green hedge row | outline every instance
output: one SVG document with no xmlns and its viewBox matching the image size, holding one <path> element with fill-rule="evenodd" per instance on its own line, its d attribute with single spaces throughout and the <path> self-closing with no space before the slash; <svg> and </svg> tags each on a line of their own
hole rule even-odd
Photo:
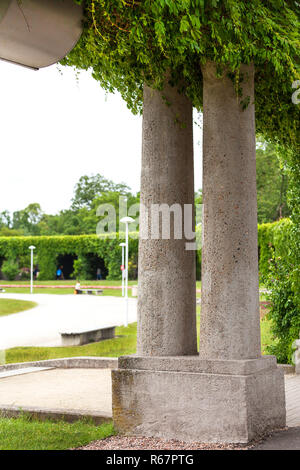
<svg viewBox="0 0 300 470">
<path fill-rule="evenodd" d="M 0 237 L 0 258 L 5 259 L 18 260 L 20 268 L 29 265 L 29 246 L 33 244 L 36 248 L 35 252 L 37 255 L 36 261 L 40 268 L 39 280 L 50 280 L 55 279 L 58 256 L 70 254 L 82 259 L 88 254 L 92 254 L 97 255 L 102 258 L 108 271 L 108 279 L 119 279 L 121 276 L 120 272 L 121 248 L 118 243 L 124 242 L 124 238 L 120 238 L 121 234 L 117 234 L 115 239 L 93 235 L 72 236 L 10 237 Z M 138 249 L 138 240 L 136 235 L 135 239 L 130 239 L 129 258 L 133 258 Z"/>
<path fill-rule="evenodd" d="M 262 224 L 258 226 L 259 263 L 260 277 L 263 281 L 267 279 L 270 273 L 270 260 L 275 256 L 276 258 L 280 257 L 286 259 L 292 257 L 291 235 L 293 228 L 293 224 L 290 219 L 281 219 L 279 222 Z"/>
<path fill-rule="evenodd" d="M 76 256 L 79 260 L 84 260 L 84 256 L 88 254 L 93 254 L 98 256 L 103 259 L 105 266 L 108 271 L 108 280 L 121 279 L 120 269 L 121 251 L 119 243 L 124 241 L 124 233 L 116 234 L 116 238 L 112 239 L 108 237 L 98 237 L 97 235 L 32 237 L 0 237 L 0 259 L 5 259 L 18 260 L 20 268 L 24 266 L 29 266 L 29 251 L 28 247 L 32 244 L 36 246 L 37 260 L 40 271 L 39 279 L 44 280 L 50 280 L 55 278 L 58 256 L 69 254 Z M 276 256 L 280 256 L 285 257 L 289 255 L 289 243 L 290 233 L 292 229 L 292 222 L 288 219 L 282 219 L 281 221 L 270 224 L 258 225 L 259 259 L 259 266 L 260 274 L 262 281 L 266 278 L 269 271 L 269 259 L 272 258 L 272 246 L 276 252 Z M 129 258 L 135 263 L 137 259 L 138 247 L 138 241 L 136 232 L 130 240 Z M 197 254 L 197 278 L 200 279 L 201 263 L 201 250 Z"/>
</svg>

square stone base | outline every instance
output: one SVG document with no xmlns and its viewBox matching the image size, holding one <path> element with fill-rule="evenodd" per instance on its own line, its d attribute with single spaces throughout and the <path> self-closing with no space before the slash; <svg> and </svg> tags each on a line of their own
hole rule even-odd
<svg viewBox="0 0 300 470">
<path fill-rule="evenodd" d="M 197 356 L 152 358 L 131 356 L 119 358 L 119 368 L 112 371 L 113 417 L 116 429 L 122 434 L 188 441 L 231 443 L 246 443 L 270 431 L 284 427 L 286 423 L 285 394 L 283 372 L 277 366 L 275 357 L 269 356 L 259 359 L 235 361 L 202 360 Z"/>
</svg>

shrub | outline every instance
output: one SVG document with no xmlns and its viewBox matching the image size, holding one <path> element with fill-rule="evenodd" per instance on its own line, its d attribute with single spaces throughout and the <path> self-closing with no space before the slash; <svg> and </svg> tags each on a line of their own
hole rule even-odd
<svg viewBox="0 0 300 470">
<path fill-rule="evenodd" d="M 32 244 L 37 247 L 35 251 L 36 261 L 40 268 L 39 280 L 48 280 L 55 279 L 55 275 L 57 267 L 57 260 L 60 255 L 65 255 L 69 254 L 76 255 L 78 259 L 82 260 L 82 264 L 80 270 L 85 270 L 84 266 L 86 258 L 89 254 L 94 254 L 103 259 L 105 266 L 108 271 L 107 279 L 114 280 L 121 279 L 121 271 L 120 269 L 122 252 L 119 243 L 124 240 L 119 234 L 115 234 L 115 238 L 110 238 L 106 236 L 100 237 L 96 235 L 64 236 L 13 237 L 0 237 L 0 258 L 13 259 L 22 259 L 28 255 L 28 247 Z M 138 250 L 138 238 L 131 238 L 129 246 L 129 260 L 135 260 Z"/>
<path fill-rule="evenodd" d="M 298 309 L 293 283 L 293 266 L 288 260 L 273 256 L 270 262 L 270 274 L 269 279 L 266 285 L 271 290 L 268 296 L 271 301 L 271 305 L 268 317 L 272 322 L 271 331 L 275 339 L 277 339 L 275 344 L 267 348 L 267 353 L 276 355 L 278 362 L 283 363 L 292 363 L 293 355 L 293 343 L 295 339 L 299 337 L 300 327 L 300 315 Z"/>
<path fill-rule="evenodd" d="M 4 276 L 9 280 L 15 280 L 19 272 L 19 268 L 17 263 L 13 260 L 10 259 L 3 262 L 2 267 L 1 269 Z"/>
<path fill-rule="evenodd" d="M 82 258 L 77 258 L 79 259 L 75 259 L 73 264 L 74 270 L 72 276 L 75 279 L 83 279 L 87 280 L 88 279 L 87 276 L 86 272 L 87 272 L 85 260 Z"/>
<path fill-rule="evenodd" d="M 26 267 L 22 267 L 24 268 L 21 268 L 20 273 L 20 279 L 23 280 L 29 280 L 31 277 L 30 269 Z"/>
</svg>

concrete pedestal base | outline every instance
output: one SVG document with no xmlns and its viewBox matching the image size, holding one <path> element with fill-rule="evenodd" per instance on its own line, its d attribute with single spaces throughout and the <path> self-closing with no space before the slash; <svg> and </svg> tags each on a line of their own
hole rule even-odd
<svg viewBox="0 0 300 470">
<path fill-rule="evenodd" d="M 269 356 L 263 358 L 248 360 L 202 360 L 197 356 L 173 357 L 143 357 L 131 356 L 119 358 L 119 369 L 112 371 L 113 403 L 113 418 L 116 429 L 122 434 L 150 436 L 187 441 L 235 443 L 246 443 L 269 431 L 284 427 L 286 422 L 285 396 L 283 372 L 277 368 L 275 357 Z"/>
</svg>

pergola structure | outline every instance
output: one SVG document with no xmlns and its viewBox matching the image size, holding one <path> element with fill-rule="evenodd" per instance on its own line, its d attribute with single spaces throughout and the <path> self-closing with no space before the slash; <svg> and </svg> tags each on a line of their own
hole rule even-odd
<svg viewBox="0 0 300 470">
<path fill-rule="evenodd" d="M 256 156 L 254 89 L 254 65 L 242 66 L 243 82 L 243 96 L 250 96 L 250 105 L 244 111 L 228 76 L 217 78 L 215 64 L 208 62 L 202 69 L 204 84 L 203 204 L 202 289 L 201 300 L 200 349 L 197 353 L 195 314 L 195 257 L 193 252 L 185 250 L 187 239 L 176 239 L 164 240 L 161 233 L 158 240 L 140 240 L 139 254 L 138 345 L 136 356 L 119 358 L 119 368 L 113 371 L 113 415 L 116 428 L 125 434 L 154 436 L 190 441 L 215 442 L 248 442 L 270 430 L 284 427 L 286 421 L 284 378 L 273 356 L 261 356 L 259 302 L 257 231 Z M 166 84 L 163 93 L 144 87 L 141 201 L 149 211 L 152 204 L 180 204 L 184 211 L 184 204 L 193 204 L 193 162 L 192 107 L 188 99 Z M 140 232 L 149 222 L 142 212 L 140 218 Z M 183 126 L 179 125 L 175 116 L 179 116 Z M 165 98 L 173 106 L 165 106 Z"/>
<path fill-rule="evenodd" d="M 241 67 L 243 95 L 249 98 L 249 106 L 244 110 L 228 76 L 217 77 L 215 63 L 207 62 L 202 68 L 204 87 L 204 107 L 203 201 L 204 205 L 200 352 L 197 351 L 195 291 L 195 257 L 193 252 L 186 249 L 187 238 L 176 239 L 172 230 L 170 239 L 164 239 L 161 233 L 157 239 L 144 238 L 139 241 L 139 261 L 138 342 L 137 355 L 119 358 L 119 368 L 113 371 L 113 415 L 116 428 L 122 433 L 208 442 L 246 442 L 268 431 L 285 426 L 285 398 L 283 374 L 278 368 L 275 357 L 262 357 L 260 342 L 257 233 L 257 214 L 255 145 L 254 66 L 250 64 Z M 140 232 L 148 232 L 149 220 L 145 213 L 155 204 L 179 204 L 184 212 L 185 204 L 193 204 L 194 186 L 192 118 L 192 103 L 166 81 L 163 93 L 145 86 L 144 91 L 142 166 Z M 11 57 L 2 45 L 0 56 L 35 68 L 39 64 L 16 54 Z M 58 8 L 59 0 L 23 0 L 24 4 L 54 5 Z M 34 56 L 40 45 L 34 40 L 31 44 Z M 14 10 L 17 16 L 16 0 L 7 1 Z M 0 23 L 0 44 L 6 17 Z M 73 11 L 70 0 L 68 8 Z M 166 100 L 173 105 L 166 106 Z"/>
</svg>

